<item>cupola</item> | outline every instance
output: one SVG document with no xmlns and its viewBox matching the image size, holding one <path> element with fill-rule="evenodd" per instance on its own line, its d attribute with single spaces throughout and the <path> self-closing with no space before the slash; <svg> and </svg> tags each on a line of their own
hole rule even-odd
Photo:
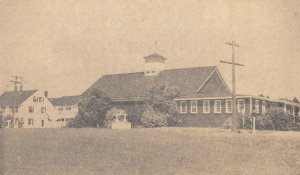
<svg viewBox="0 0 300 175">
<path fill-rule="evenodd" d="M 150 76 L 157 75 L 162 69 L 163 71 L 165 61 L 168 59 L 160 55 L 155 53 L 148 56 L 144 57 L 145 61 L 145 68 L 144 70 L 145 76 Z"/>
</svg>

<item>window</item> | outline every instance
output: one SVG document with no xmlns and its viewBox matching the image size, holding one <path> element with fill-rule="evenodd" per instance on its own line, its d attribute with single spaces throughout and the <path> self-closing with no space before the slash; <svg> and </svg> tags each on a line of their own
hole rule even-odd
<svg viewBox="0 0 300 175">
<path fill-rule="evenodd" d="M 6 107 L 2 107 L 2 113 L 5 113 Z"/>
<path fill-rule="evenodd" d="M 37 102 L 38 101 L 36 96 L 33 97 L 33 102 Z"/>
<path fill-rule="evenodd" d="M 226 113 L 232 113 L 232 100 L 226 100 Z"/>
<path fill-rule="evenodd" d="M 238 113 L 242 113 L 242 112 L 245 108 L 245 100 L 243 99 L 238 99 Z"/>
<path fill-rule="evenodd" d="M 41 113 L 46 113 L 46 107 L 41 107 Z"/>
<path fill-rule="evenodd" d="M 185 101 L 181 101 L 180 104 L 180 113 L 187 113 L 187 102 Z"/>
<path fill-rule="evenodd" d="M 66 107 L 66 111 L 70 111 L 71 109 L 71 107 Z"/>
<path fill-rule="evenodd" d="M 33 106 L 29 106 L 29 113 L 33 113 L 34 111 L 34 107 Z"/>
<path fill-rule="evenodd" d="M 259 113 L 259 100 L 255 100 L 255 106 L 254 113 Z"/>
<path fill-rule="evenodd" d="M 10 112 L 13 113 L 18 113 L 18 107 L 12 108 L 14 107 L 10 107 Z"/>
<path fill-rule="evenodd" d="M 214 103 L 214 113 L 221 113 L 221 100 L 215 100 Z"/>
<path fill-rule="evenodd" d="M 63 111 L 63 108 L 61 107 L 57 109 L 60 111 Z"/>
<path fill-rule="evenodd" d="M 191 113 L 197 113 L 197 101 L 191 101 Z"/>
<path fill-rule="evenodd" d="M 44 102 L 44 98 L 43 97 L 39 97 L 39 102 Z"/>
<path fill-rule="evenodd" d="M 32 127 L 33 123 L 33 119 L 28 119 L 28 125 L 31 125 Z"/>
<path fill-rule="evenodd" d="M 210 113 L 210 109 L 209 100 L 204 100 L 203 103 L 203 113 Z"/>
<path fill-rule="evenodd" d="M 262 101 L 262 113 L 265 113 L 266 111 L 266 102 L 264 101 Z"/>
</svg>

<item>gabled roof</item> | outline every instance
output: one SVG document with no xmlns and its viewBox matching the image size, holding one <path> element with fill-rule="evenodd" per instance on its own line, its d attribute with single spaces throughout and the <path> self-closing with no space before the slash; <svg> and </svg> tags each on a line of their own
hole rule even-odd
<svg viewBox="0 0 300 175">
<path fill-rule="evenodd" d="M 190 95 L 196 93 L 203 84 L 206 83 L 207 79 L 217 70 L 216 66 L 212 66 L 208 67 L 197 67 L 191 68 L 173 69 L 160 71 L 158 75 L 154 76 L 145 76 L 143 72 L 130 73 L 122 74 L 104 75 L 89 88 L 83 93 L 83 95 L 92 89 L 98 88 L 107 95 L 110 99 L 131 99 L 135 97 L 146 97 L 147 93 L 147 88 L 153 85 L 158 84 L 165 84 L 178 87 L 182 90 L 183 95 Z"/>
<path fill-rule="evenodd" d="M 21 91 L 12 91 L 4 92 L 0 97 L 0 106 L 17 106 L 21 104 L 36 92 L 38 91 L 36 90 L 25 90 Z"/>
<path fill-rule="evenodd" d="M 55 106 L 66 106 L 78 104 L 80 102 L 81 98 L 80 96 L 62 96 L 64 97 L 56 98 L 49 98 L 49 101 Z"/>
</svg>

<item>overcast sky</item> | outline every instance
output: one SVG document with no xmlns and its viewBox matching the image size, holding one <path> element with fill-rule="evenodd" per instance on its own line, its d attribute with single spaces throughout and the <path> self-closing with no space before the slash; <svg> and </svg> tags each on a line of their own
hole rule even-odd
<svg viewBox="0 0 300 175">
<path fill-rule="evenodd" d="M 154 52 L 154 42 L 158 40 L 157 49 L 158 53 L 168 58 L 166 65 L 166 69 L 217 65 L 227 83 L 231 85 L 231 66 L 219 63 L 219 60 L 231 60 L 231 48 L 223 43 L 234 40 L 241 45 L 236 51 L 237 61 L 246 66 L 237 69 L 237 93 L 258 95 L 262 93 L 271 97 L 300 97 L 300 0 L 212 0 L 203 1 L 199 0 L 139 0 L 135 1 L 75 0 L 1 0 L 0 5 L 0 82 L 0 92 L 14 89 L 9 81 L 11 75 L 18 75 L 24 77 L 25 89 L 35 89 L 48 90 L 51 97 L 80 94 L 104 74 L 142 71 L 144 63 L 142 58 Z"/>
</svg>

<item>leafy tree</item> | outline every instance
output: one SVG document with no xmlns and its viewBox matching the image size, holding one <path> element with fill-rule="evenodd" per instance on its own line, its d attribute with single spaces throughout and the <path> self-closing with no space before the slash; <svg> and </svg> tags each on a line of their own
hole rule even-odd
<svg viewBox="0 0 300 175">
<path fill-rule="evenodd" d="M 264 97 L 264 95 L 262 94 L 260 94 L 259 97 Z"/>
<path fill-rule="evenodd" d="M 79 110 L 78 114 L 72 124 L 73 127 L 102 127 L 104 126 L 104 122 L 107 111 L 111 108 L 111 103 L 110 99 L 106 97 L 100 89 L 93 89 L 83 97 L 81 104 L 79 106 Z"/>
<path fill-rule="evenodd" d="M 3 128 L 4 126 L 4 119 L 2 113 L 0 113 L 0 128 Z"/>
<path fill-rule="evenodd" d="M 299 101 L 297 97 L 294 97 L 293 102 L 295 103 L 299 103 Z"/>
<path fill-rule="evenodd" d="M 277 130 L 288 130 L 291 125 L 292 125 L 293 121 L 292 117 L 286 113 L 285 113 L 283 109 L 279 107 L 278 107 L 273 106 L 269 108 L 264 115 L 260 116 L 257 117 L 257 127 L 258 129 Z"/>
<path fill-rule="evenodd" d="M 168 124 L 168 118 L 170 117 L 169 114 L 165 113 L 162 113 L 154 110 L 154 108 L 148 105 L 142 115 L 141 121 L 145 127 L 149 128 L 158 127 L 167 126 Z"/>
<path fill-rule="evenodd" d="M 175 125 L 180 122 L 175 120 L 174 116 L 177 112 L 176 107 L 177 103 L 173 100 L 176 98 L 181 96 L 181 91 L 177 88 L 176 87 L 163 84 L 160 85 L 154 86 L 153 86 L 147 89 L 148 93 L 147 94 L 146 106 L 145 110 L 142 115 L 141 122 L 145 127 L 157 127 L 166 126 L 170 124 Z"/>
</svg>

